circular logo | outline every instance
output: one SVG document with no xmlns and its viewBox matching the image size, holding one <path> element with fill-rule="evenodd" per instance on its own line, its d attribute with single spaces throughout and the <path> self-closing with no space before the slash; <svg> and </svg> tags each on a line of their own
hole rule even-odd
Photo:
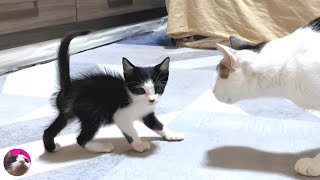
<svg viewBox="0 0 320 180">
<path fill-rule="evenodd" d="M 10 174 L 14 176 L 21 176 L 27 173 L 30 168 L 31 164 L 31 159 L 28 153 L 22 149 L 12 149 L 5 155 L 4 160 L 4 167 L 6 171 Z"/>
</svg>

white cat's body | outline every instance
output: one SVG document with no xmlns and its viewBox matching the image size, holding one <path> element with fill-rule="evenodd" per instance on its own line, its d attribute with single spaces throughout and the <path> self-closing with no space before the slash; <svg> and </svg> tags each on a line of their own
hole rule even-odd
<svg viewBox="0 0 320 180">
<path fill-rule="evenodd" d="M 255 70 L 257 77 L 253 76 L 251 81 L 252 85 L 256 84 L 255 90 L 251 92 L 259 96 L 265 95 L 283 97 L 289 99 L 298 105 L 307 109 L 311 108 L 320 110 L 320 62 L 320 48 L 319 44 L 320 40 L 320 33 L 307 28 L 308 29 L 300 29 L 288 36 L 272 41 L 265 46 L 259 54 L 252 56 L 257 56 L 247 60 L 249 60 L 252 68 Z M 239 51 L 239 56 L 241 56 L 241 51 Z M 260 92 L 256 90 L 260 88 Z"/>
<path fill-rule="evenodd" d="M 241 100 L 248 99 L 253 99 L 259 97 L 279 97 L 288 99 L 303 108 L 320 110 L 320 27 L 319 19 L 305 27 L 297 30 L 291 34 L 282 38 L 267 43 L 258 53 L 248 49 L 237 50 L 220 45 L 216 47 L 224 54 L 224 58 L 218 66 L 218 77 L 213 92 L 218 100 L 228 103 L 234 103 Z M 307 158 L 300 159 L 295 166 L 295 170 L 303 175 L 316 176 L 320 176 L 320 154 L 313 159 Z"/>
</svg>

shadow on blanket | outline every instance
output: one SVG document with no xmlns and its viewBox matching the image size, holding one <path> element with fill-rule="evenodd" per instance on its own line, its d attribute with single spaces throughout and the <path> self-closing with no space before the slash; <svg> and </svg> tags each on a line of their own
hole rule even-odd
<svg viewBox="0 0 320 180">
<path fill-rule="evenodd" d="M 311 179 L 298 174 L 294 170 L 294 166 L 297 160 L 301 158 L 308 157 L 313 157 L 320 152 L 320 149 L 314 149 L 297 153 L 283 153 L 269 152 L 255 149 L 247 147 L 235 146 L 225 146 L 219 148 L 213 149 L 207 152 L 207 161 L 206 165 L 210 167 L 215 167 L 229 169 L 245 170 L 254 171 L 267 172 L 287 175 L 299 179 Z"/>
<path fill-rule="evenodd" d="M 149 151 L 141 153 L 137 152 L 134 151 L 124 138 L 104 138 L 96 139 L 93 141 L 98 142 L 111 142 L 114 146 L 115 149 L 110 153 L 98 153 L 90 152 L 81 147 L 77 144 L 74 144 L 66 146 L 62 146 L 60 150 L 58 152 L 52 153 L 44 152 L 39 158 L 43 161 L 54 163 L 59 163 L 68 162 L 76 160 L 82 160 L 89 159 L 108 154 L 113 155 L 124 155 L 134 157 L 143 158 L 147 157 L 152 154 L 156 151 L 157 147 L 154 143 L 151 142 L 152 141 L 162 140 L 162 138 L 158 137 L 149 137 L 147 138 L 140 138 L 144 141 L 146 141 L 150 142 L 151 149 Z"/>
</svg>

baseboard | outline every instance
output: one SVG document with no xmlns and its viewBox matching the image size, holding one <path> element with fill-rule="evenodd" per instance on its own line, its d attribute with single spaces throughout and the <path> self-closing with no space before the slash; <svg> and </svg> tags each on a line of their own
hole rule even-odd
<svg viewBox="0 0 320 180">
<path fill-rule="evenodd" d="M 57 58 L 57 50 L 60 43 L 60 39 L 55 39 L 47 41 L 18 47 L 0 51 L 0 74 L 2 74 L 14 71 L 30 66 L 41 63 L 49 62 Z M 166 25 L 167 17 L 166 17 L 130 25 L 126 25 L 113 28 L 104 29 L 96 31 L 86 36 L 80 37 L 71 42 L 70 50 L 71 54 L 77 53 L 85 50 L 108 44 L 131 36 L 138 35 L 156 30 Z"/>
</svg>

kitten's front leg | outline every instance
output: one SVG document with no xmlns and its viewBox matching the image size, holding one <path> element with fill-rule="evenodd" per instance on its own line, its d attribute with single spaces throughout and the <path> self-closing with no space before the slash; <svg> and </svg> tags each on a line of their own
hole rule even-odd
<svg viewBox="0 0 320 180">
<path fill-rule="evenodd" d="M 144 117 L 143 116 L 143 121 L 145 125 L 149 128 L 153 130 L 165 139 L 165 140 L 170 141 L 180 141 L 184 139 L 184 135 L 181 133 L 177 133 L 170 130 L 166 127 L 164 127 L 162 123 L 157 119 L 154 113 L 151 113 Z"/>
<path fill-rule="evenodd" d="M 115 118 L 114 120 L 115 122 L 126 138 L 128 142 L 133 148 L 135 150 L 138 152 L 144 152 L 149 150 L 150 148 L 150 144 L 147 142 L 142 141 L 139 137 L 137 132 L 133 125 L 133 120 L 131 120 L 127 121 L 122 118 L 120 119 Z"/>
<path fill-rule="evenodd" d="M 313 158 L 305 158 L 299 159 L 295 165 L 295 171 L 303 175 L 308 176 L 319 176 L 320 174 L 320 152 L 318 155 Z"/>
</svg>

